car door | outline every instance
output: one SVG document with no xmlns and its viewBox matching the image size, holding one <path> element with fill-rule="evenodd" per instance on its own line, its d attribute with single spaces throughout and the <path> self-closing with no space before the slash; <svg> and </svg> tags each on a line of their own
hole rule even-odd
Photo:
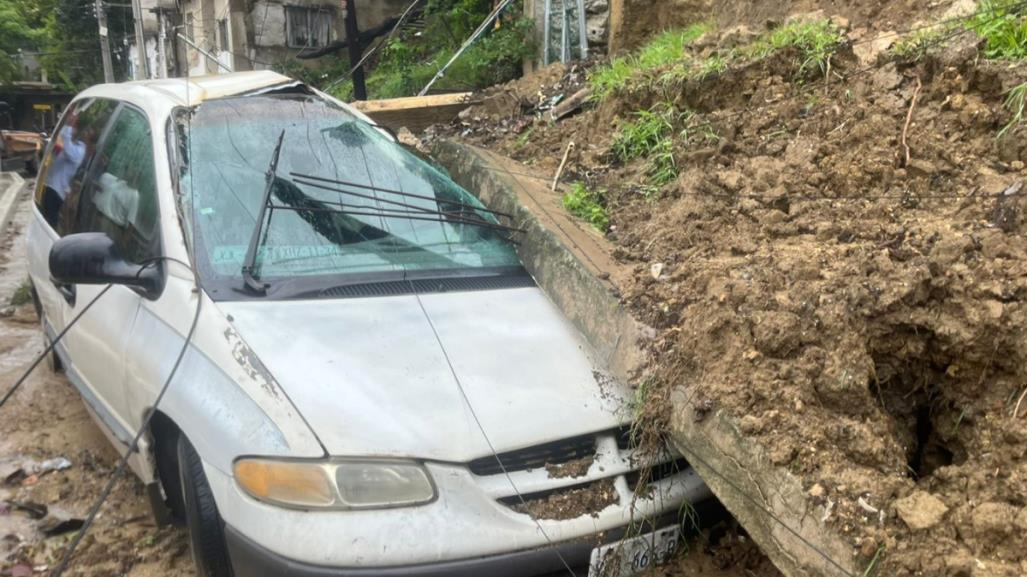
<svg viewBox="0 0 1027 577">
<path fill-rule="evenodd" d="M 98 141 L 113 116 L 117 103 L 104 99 L 81 99 L 71 104 L 66 111 L 48 146 L 38 175 L 34 200 L 36 209 L 28 231 L 29 272 L 43 310 L 44 322 L 51 337 L 62 330 L 69 319 L 66 315 L 74 296 L 71 287 L 58 285 L 51 281 L 48 262 L 50 249 L 56 240 L 71 232 L 82 187 L 95 154 Z"/>
<path fill-rule="evenodd" d="M 101 232 L 111 237 L 123 257 L 128 261 L 141 264 L 153 259 L 160 251 L 153 137 L 148 118 L 141 110 L 124 103 L 119 106 L 114 118 L 100 143 L 81 194 L 73 232 Z M 111 287 L 69 333 L 67 346 L 76 376 L 96 397 L 102 410 L 109 414 L 100 415 L 119 439 L 128 442 L 131 422 L 124 387 L 127 370 L 125 352 L 143 296 L 129 287 L 118 285 Z M 103 290 L 105 285 L 76 285 L 74 301 L 67 314 L 74 316 Z"/>
</svg>

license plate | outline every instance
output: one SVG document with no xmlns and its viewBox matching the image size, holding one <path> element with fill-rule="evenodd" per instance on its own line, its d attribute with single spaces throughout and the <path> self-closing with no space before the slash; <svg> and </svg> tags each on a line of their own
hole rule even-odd
<svg viewBox="0 0 1027 577">
<path fill-rule="evenodd" d="M 589 577 L 629 577 L 637 574 L 652 566 L 663 564 L 676 552 L 680 539 L 680 527 L 669 527 L 657 531 L 602 546 L 592 550 L 590 562 Z"/>
</svg>

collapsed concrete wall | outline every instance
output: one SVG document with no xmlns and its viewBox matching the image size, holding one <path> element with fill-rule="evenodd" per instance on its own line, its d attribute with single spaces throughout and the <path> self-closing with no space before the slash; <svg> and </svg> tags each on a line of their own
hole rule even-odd
<svg viewBox="0 0 1027 577">
<path fill-rule="evenodd" d="M 479 148 L 449 141 L 434 142 L 433 154 L 457 182 L 480 197 L 490 208 L 514 215 L 515 225 L 525 230 L 518 248 L 522 261 L 541 287 L 608 362 L 607 370 L 616 378 L 632 383 L 644 378 L 649 363 L 643 347 L 653 332 L 631 316 L 621 303 L 615 282 L 624 268 L 612 256 L 612 247 L 606 240 L 562 210 L 560 193 L 550 190 L 547 177 L 532 174 L 530 168 Z M 810 505 L 798 478 L 782 467 L 774 465 L 763 449 L 744 439 L 739 421 L 724 412 L 693 406 L 688 383 L 682 383 L 671 400 L 675 409 L 671 439 L 722 502 L 782 572 L 790 577 L 861 575 L 851 547 L 825 526 L 829 506 Z"/>
</svg>

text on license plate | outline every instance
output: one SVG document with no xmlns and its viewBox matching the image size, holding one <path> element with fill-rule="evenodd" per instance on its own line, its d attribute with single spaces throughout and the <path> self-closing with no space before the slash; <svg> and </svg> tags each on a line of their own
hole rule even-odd
<svg viewBox="0 0 1027 577">
<path fill-rule="evenodd" d="M 589 577 L 629 577 L 637 574 L 651 566 L 663 564 L 676 552 L 680 538 L 680 527 L 668 527 L 654 532 L 630 538 L 593 549 L 591 555 Z"/>
</svg>

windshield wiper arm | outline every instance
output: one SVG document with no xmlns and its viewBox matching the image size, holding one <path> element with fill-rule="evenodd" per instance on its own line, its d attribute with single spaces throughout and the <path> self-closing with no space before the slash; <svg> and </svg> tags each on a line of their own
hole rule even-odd
<svg viewBox="0 0 1027 577">
<path fill-rule="evenodd" d="M 241 272 L 245 283 L 245 287 L 260 295 L 266 295 L 268 285 L 260 281 L 256 274 L 256 260 L 258 248 L 261 243 L 260 236 L 264 226 L 265 214 L 270 219 L 269 208 L 274 208 L 271 204 L 271 196 L 276 177 L 276 172 L 284 139 L 285 129 L 283 129 L 280 134 L 266 173 L 266 183 L 261 206 L 257 218 L 256 226 L 251 236 Z"/>
</svg>

